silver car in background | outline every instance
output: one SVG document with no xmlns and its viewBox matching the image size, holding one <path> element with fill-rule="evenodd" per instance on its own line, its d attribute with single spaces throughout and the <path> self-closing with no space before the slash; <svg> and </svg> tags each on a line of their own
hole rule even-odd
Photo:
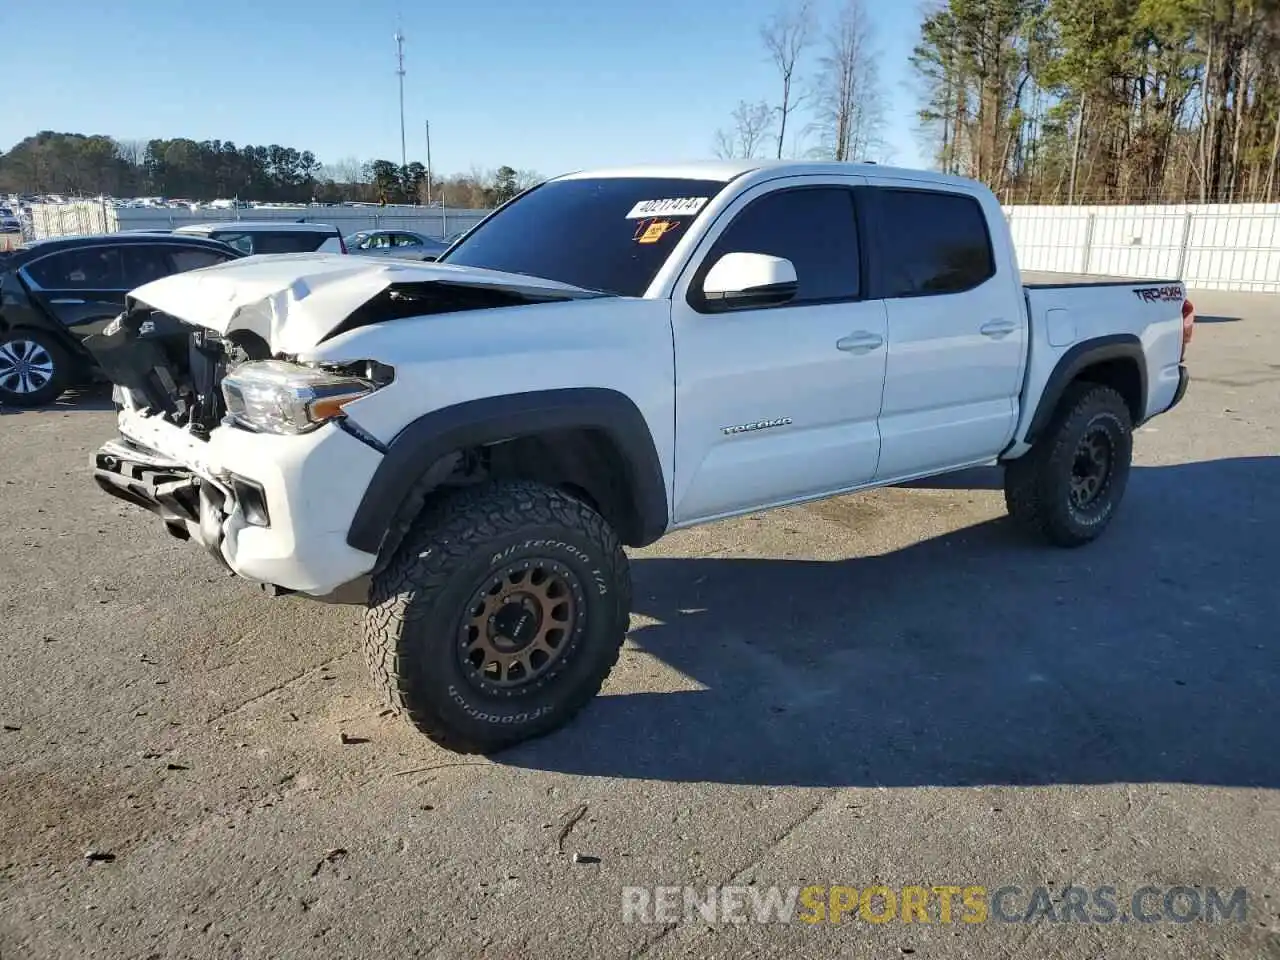
<svg viewBox="0 0 1280 960">
<path fill-rule="evenodd" d="M 419 260 L 434 260 L 448 248 L 453 238 L 439 239 L 414 231 L 396 228 L 360 231 L 347 236 L 344 241 L 349 254 Z"/>
</svg>

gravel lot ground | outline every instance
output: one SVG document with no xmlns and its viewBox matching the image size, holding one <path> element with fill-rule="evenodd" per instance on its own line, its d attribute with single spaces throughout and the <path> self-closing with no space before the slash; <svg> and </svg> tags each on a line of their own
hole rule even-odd
<svg viewBox="0 0 1280 960">
<path fill-rule="evenodd" d="M 221 573 L 201 552 L 167 537 L 149 516 L 98 493 L 85 470 L 90 451 L 114 432 L 105 397 L 75 397 L 50 410 L 0 415 L 0 959 L 50 958 L 527 956 L 786 957 L 1280 957 L 1280 661 L 1275 620 L 1280 613 L 1280 299 L 1202 293 L 1192 358 L 1194 382 L 1183 406 L 1139 432 L 1135 470 L 1122 514 L 1101 543 L 1067 553 L 1023 542 L 1007 525 L 997 477 L 984 470 L 914 489 L 886 490 L 683 532 L 633 556 L 636 606 L 629 643 L 603 695 L 564 732 L 488 759 L 449 755 L 378 710 L 357 651 L 358 610 L 265 596 Z M 1248 888 L 1245 922 L 1069 923 L 873 923 L 740 925 L 623 923 L 620 892 L 625 885 L 875 885 L 1116 886 L 1120 902 L 1143 885 Z"/>
</svg>

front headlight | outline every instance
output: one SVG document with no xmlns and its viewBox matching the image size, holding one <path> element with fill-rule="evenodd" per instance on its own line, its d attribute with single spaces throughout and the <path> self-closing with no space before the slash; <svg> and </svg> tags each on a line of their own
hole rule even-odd
<svg viewBox="0 0 1280 960">
<path fill-rule="evenodd" d="M 344 405 L 378 390 L 382 384 L 364 377 L 278 360 L 243 362 L 223 379 L 222 386 L 228 416 L 232 421 L 254 430 L 280 434 L 300 434 L 315 429 L 323 423 L 343 415 Z"/>
</svg>

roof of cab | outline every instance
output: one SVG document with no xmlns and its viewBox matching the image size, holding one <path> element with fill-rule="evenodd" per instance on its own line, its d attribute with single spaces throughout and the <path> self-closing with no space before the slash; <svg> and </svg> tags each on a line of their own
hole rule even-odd
<svg viewBox="0 0 1280 960">
<path fill-rule="evenodd" d="M 722 160 L 681 162 L 665 164 L 648 164 L 578 171 L 554 179 L 645 178 L 663 178 L 708 180 L 728 182 L 750 174 L 760 174 L 762 180 L 795 175 L 841 175 L 890 177 L 942 184 L 973 186 L 974 180 L 925 170 L 891 167 L 869 162 L 846 162 L 819 160 L 728 159 Z"/>
</svg>

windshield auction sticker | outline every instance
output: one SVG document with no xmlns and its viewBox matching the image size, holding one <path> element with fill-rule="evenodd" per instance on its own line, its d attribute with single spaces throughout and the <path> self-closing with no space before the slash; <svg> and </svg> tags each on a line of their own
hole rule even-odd
<svg viewBox="0 0 1280 960">
<path fill-rule="evenodd" d="M 625 219 L 642 219 L 654 217 L 673 216 L 691 216 L 697 214 L 708 201 L 707 197 L 692 197 L 690 198 L 677 198 L 645 200 L 636 203 L 627 215 Z"/>
</svg>

